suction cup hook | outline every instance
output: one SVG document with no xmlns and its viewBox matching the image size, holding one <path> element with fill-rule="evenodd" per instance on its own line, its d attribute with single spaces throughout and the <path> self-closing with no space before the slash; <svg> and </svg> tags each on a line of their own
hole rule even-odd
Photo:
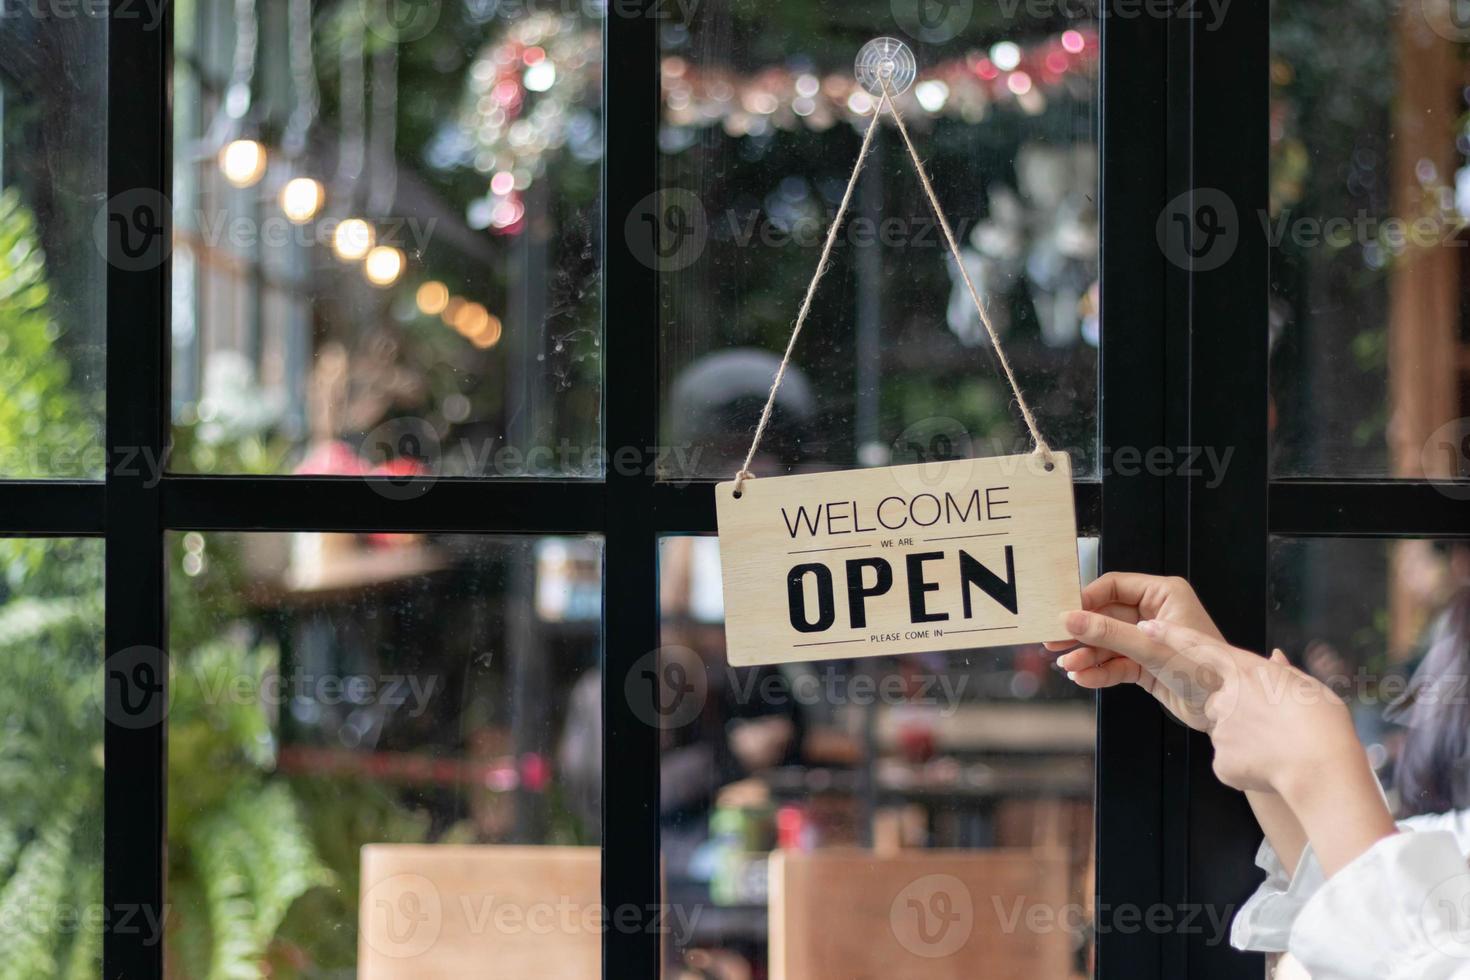
<svg viewBox="0 0 1470 980">
<path fill-rule="evenodd" d="M 900 40 L 886 36 L 872 39 L 860 49 L 855 62 L 855 74 L 859 83 L 871 96 L 881 96 L 886 82 L 889 92 L 895 96 L 907 91 L 916 78 L 916 60 L 910 48 Z"/>
</svg>

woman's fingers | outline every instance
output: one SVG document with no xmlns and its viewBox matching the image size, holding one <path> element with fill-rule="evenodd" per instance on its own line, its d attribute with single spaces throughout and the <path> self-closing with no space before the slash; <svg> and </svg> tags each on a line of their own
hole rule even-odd
<svg viewBox="0 0 1470 980">
<path fill-rule="evenodd" d="M 1140 618 L 1139 610 L 1135 606 L 1119 603 L 1109 603 L 1097 608 L 1088 608 L 1088 611 L 1130 624 L 1136 623 Z M 1045 648 L 1053 652 L 1058 652 L 1076 647 L 1078 642 L 1074 639 L 1058 641 L 1048 641 L 1043 644 Z M 1086 600 L 1084 595 L 1084 605 Z"/>
<path fill-rule="evenodd" d="M 1107 572 L 1088 584 L 1082 591 L 1082 604 L 1084 609 L 1095 611 L 1110 605 L 1122 605 L 1136 608 L 1142 601 L 1151 587 L 1157 587 L 1162 581 L 1159 576 L 1128 572 Z"/>
<path fill-rule="evenodd" d="M 1119 653 L 1131 658 L 1147 669 L 1154 670 L 1160 668 L 1174 656 L 1174 651 L 1164 643 L 1144 634 L 1138 626 L 1095 613 L 1078 610 L 1064 614 L 1062 618 L 1063 627 L 1069 634 L 1085 645 Z"/>
<path fill-rule="evenodd" d="M 1166 667 L 1154 671 L 1162 682 L 1188 704 L 1210 716 L 1208 708 L 1212 698 L 1226 705 L 1217 710 L 1232 711 L 1239 692 L 1237 681 L 1243 662 L 1257 660 L 1254 655 L 1233 648 L 1216 638 L 1196 630 L 1159 620 L 1148 620 L 1138 624 L 1138 630 L 1170 651 L 1171 657 Z"/>
<path fill-rule="evenodd" d="M 1118 656 L 1115 652 L 1100 649 L 1093 647 L 1079 647 L 1058 657 L 1057 664 L 1063 671 L 1072 672 L 1081 671 L 1101 664 Z"/>
<path fill-rule="evenodd" d="M 1069 670 L 1067 678 L 1079 686 L 1088 689 L 1100 689 L 1125 684 L 1137 684 L 1142 676 L 1142 669 L 1139 664 L 1125 657 L 1114 656 L 1104 662 L 1078 670 Z"/>
<path fill-rule="evenodd" d="M 1089 611 L 1131 624 L 1136 624 L 1142 617 L 1138 607 L 1122 603 L 1108 603 L 1101 606 L 1087 609 Z"/>
<path fill-rule="evenodd" d="M 1162 645 L 1177 654 L 1196 655 L 1204 653 L 1215 653 L 1225 646 L 1220 640 L 1190 628 L 1160 620 L 1146 620 L 1138 623 L 1136 629 L 1156 646 Z"/>
</svg>

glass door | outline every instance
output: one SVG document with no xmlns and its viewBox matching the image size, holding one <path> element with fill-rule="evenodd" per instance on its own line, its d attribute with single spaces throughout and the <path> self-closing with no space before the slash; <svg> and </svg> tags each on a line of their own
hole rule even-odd
<svg viewBox="0 0 1470 980">
<path fill-rule="evenodd" d="M 1081 566 L 1189 574 L 1237 643 L 1265 642 L 1267 583 L 1322 557 L 1295 540 L 1320 535 L 1455 536 L 1440 482 L 1381 485 L 1378 458 L 1298 414 L 1267 484 L 1267 245 L 1239 225 L 1230 254 L 1206 262 L 1223 195 L 1243 217 L 1267 202 L 1267 21 L 1254 7 L 1208 22 L 1165 7 L 891 2 L 526 3 L 431 0 L 199 0 L 150 6 L 115 0 L 107 17 L 22 15 L 0 30 L 0 228 L 7 267 L 0 354 L 1 650 L 20 682 L 6 717 L 7 837 L 26 846 L 0 865 L 0 888 L 53 911 L 19 919 L 36 974 L 116 977 L 506 975 L 733 978 L 863 973 L 1040 977 L 1247 976 L 1261 965 L 1192 924 L 1249 892 L 1255 831 L 1240 801 L 1213 782 L 1206 749 L 1132 690 L 1080 698 L 1032 647 L 755 672 L 725 666 L 713 489 L 740 461 L 873 104 L 851 77 L 856 50 L 880 34 L 910 45 L 919 77 L 900 103 L 1047 437 L 1073 454 Z M 1016 451 L 1024 445 L 1011 402 L 894 133 L 884 124 L 757 465 L 760 476 Z M 61 907 L 94 909 L 93 927 L 66 926 Z M 1393 500 L 1402 523 L 1373 523 L 1378 502 Z M 1350 458 L 1356 470 L 1318 471 L 1311 460 Z"/>
</svg>

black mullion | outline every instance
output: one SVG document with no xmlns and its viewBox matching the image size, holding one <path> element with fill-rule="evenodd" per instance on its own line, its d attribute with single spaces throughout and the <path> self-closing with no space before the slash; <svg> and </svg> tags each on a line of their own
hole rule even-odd
<svg viewBox="0 0 1470 980">
<path fill-rule="evenodd" d="M 145 12 L 129 0 L 113 0 L 109 22 L 107 133 L 108 137 L 106 403 L 108 466 L 106 479 L 105 640 L 104 897 L 103 976 L 117 980 L 162 977 L 164 954 L 161 938 L 123 924 L 161 920 L 165 910 L 166 725 L 161 707 L 166 703 L 164 546 L 157 484 L 146 461 L 161 460 L 167 423 L 168 271 L 170 156 L 168 70 L 172 32 L 172 5 Z"/>
<path fill-rule="evenodd" d="M 1181 255 L 1166 253 L 1165 327 L 1161 353 L 1163 360 L 1163 446 L 1191 446 L 1189 409 L 1191 395 L 1189 371 L 1191 351 L 1189 325 L 1191 295 L 1189 271 L 1180 261 Z M 1189 886 L 1190 731 L 1166 720 L 1162 732 L 1163 868 L 1159 901 L 1175 906 L 1188 900 Z M 1193 62 L 1190 22 L 1176 17 L 1168 22 L 1168 122 L 1164 146 L 1167 200 L 1174 202 L 1190 190 Z M 1184 479 L 1164 479 L 1164 524 L 1162 573 L 1188 575 L 1189 533 L 1189 482 Z M 1162 974 L 1166 977 L 1187 976 L 1189 951 L 1185 936 L 1174 930 L 1163 937 Z"/>
<path fill-rule="evenodd" d="M 1268 248 L 1255 220 L 1268 209 L 1269 4 L 1238 4 L 1208 30 L 1192 21 L 1191 170 L 1194 206 L 1188 210 L 1199 229 L 1209 226 L 1207 209 L 1228 201 L 1235 211 L 1219 213 L 1215 225 L 1225 232 L 1199 243 L 1205 253 L 1191 275 L 1190 340 L 1191 444 L 1234 452 L 1223 474 L 1214 483 L 1201 477 L 1190 478 L 1189 576 L 1226 637 L 1254 651 L 1264 647 L 1267 613 L 1268 464 L 1267 459 Z M 1251 859 L 1261 835 L 1242 794 L 1224 787 L 1213 774 L 1208 739 L 1198 732 L 1190 739 L 1189 902 L 1223 913 L 1239 905 L 1259 881 Z M 1187 975 L 1192 978 L 1259 978 L 1264 968 L 1260 955 L 1237 953 L 1222 937 L 1190 936 Z"/>
<path fill-rule="evenodd" d="M 164 525 L 171 530 L 291 531 L 442 531 L 573 534 L 602 532 L 605 524 L 604 487 L 597 481 L 535 480 L 416 479 L 405 482 L 349 477 L 215 477 L 165 476 L 161 483 Z"/>
<path fill-rule="evenodd" d="M 648 927 L 648 913 L 661 902 L 658 729 L 638 719 L 624 691 L 625 679 L 659 643 L 657 571 L 657 527 L 654 521 L 653 447 L 657 444 L 658 276 L 634 254 L 624 226 L 630 215 L 648 209 L 647 200 L 656 188 L 659 93 L 657 34 L 660 10 L 656 0 L 625 0 L 608 6 L 605 24 L 604 130 L 607 135 L 603 172 L 603 235 L 604 437 L 611 457 L 623 461 L 607 473 L 604 586 L 602 895 L 611 912 L 639 909 L 638 921 Z M 610 927 L 603 936 L 603 976 L 620 980 L 655 980 L 660 970 L 660 933 L 654 928 L 631 929 Z M 634 456 L 640 465 L 625 465 Z"/>
<path fill-rule="evenodd" d="M 1390 537 L 1424 537 L 1445 538 L 1470 536 L 1470 482 L 1387 480 L 1285 480 L 1269 484 L 1269 518 L 1271 534 L 1287 536 Z"/>
<path fill-rule="evenodd" d="M 31 482 L 0 481 L 0 536 L 94 536 L 103 533 L 105 488 L 102 482 L 43 481 Z"/>
<path fill-rule="evenodd" d="M 1164 444 L 1164 260 L 1154 243 L 1153 220 L 1163 206 L 1165 183 L 1163 144 L 1167 123 L 1165 98 L 1167 74 L 1165 24 L 1156 18 L 1111 18 L 1103 20 L 1101 159 L 1101 424 L 1104 458 L 1124 447 L 1144 448 Z M 1098 700 L 1096 855 L 1096 976 L 1102 980 L 1131 980 L 1163 977 L 1160 936 L 1147 930 L 1111 928 L 1115 909 L 1150 907 L 1163 893 L 1163 716 L 1139 689 L 1103 691 Z M 1161 571 L 1164 559 L 1165 515 L 1162 479 L 1139 471 L 1125 478 L 1108 466 L 1102 481 L 1100 563 L 1105 568 Z"/>
</svg>

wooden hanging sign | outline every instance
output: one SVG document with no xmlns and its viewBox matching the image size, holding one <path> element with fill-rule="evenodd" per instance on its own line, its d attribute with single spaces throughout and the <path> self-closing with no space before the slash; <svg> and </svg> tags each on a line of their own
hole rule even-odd
<svg viewBox="0 0 1470 980">
<path fill-rule="evenodd" d="M 883 36 L 864 45 L 855 64 L 858 81 L 877 101 L 843 197 L 828 232 L 744 462 L 734 480 L 717 486 L 717 511 L 722 559 L 728 659 L 736 666 L 971 648 L 1064 639 L 1059 615 L 1081 605 L 1070 459 L 1048 448 L 1018 382 L 895 99 L 915 80 L 914 55 L 901 41 Z M 829 266 L 836 239 L 884 109 L 891 116 L 1037 450 L 1033 454 L 775 478 L 754 478 L 749 472 L 819 284 Z"/>
<path fill-rule="evenodd" d="M 738 666 L 974 648 L 1065 639 L 1059 614 L 1081 607 L 1071 463 L 1066 453 L 1050 452 L 1050 471 L 1039 453 L 741 481 L 718 484 L 716 491 L 729 663 Z"/>
</svg>

